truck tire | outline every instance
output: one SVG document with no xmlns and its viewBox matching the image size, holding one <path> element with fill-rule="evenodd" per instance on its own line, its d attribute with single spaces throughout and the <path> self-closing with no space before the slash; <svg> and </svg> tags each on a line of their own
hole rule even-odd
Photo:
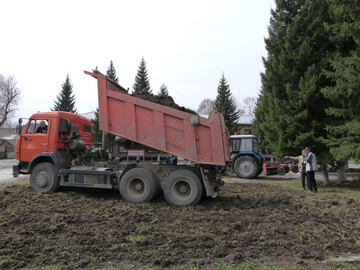
<svg viewBox="0 0 360 270">
<path fill-rule="evenodd" d="M 259 171 L 259 166 L 254 157 L 250 156 L 239 156 L 234 163 L 234 169 L 236 173 L 239 178 L 249 178 L 249 179 L 253 178 L 257 176 Z"/>
<path fill-rule="evenodd" d="M 33 190 L 39 192 L 49 192 L 49 193 L 58 191 L 60 184 L 60 180 L 58 176 L 56 174 L 54 165 L 51 163 L 46 163 L 41 163 L 35 166 L 31 173 L 30 178 L 30 184 Z"/>
<path fill-rule="evenodd" d="M 163 191 L 164 189 L 164 195 L 168 203 L 172 205 L 179 205 L 183 206 L 196 205 L 200 200 L 202 196 L 203 192 L 203 188 L 202 184 L 200 180 L 196 174 L 190 171 L 186 170 L 178 170 L 171 173 L 167 179 L 164 184 Z"/>
<path fill-rule="evenodd" d="M 137 203 L 149 202 L 156 197 L 159 191 L 160 187 L 159 181 L 154 173 L 153 175 L 149 170 L 142 168 L 133 168 L 125 173 L 121 179 L 119 187 L 120 193 L 123 199 L 126 201 Z"/>
</svg>

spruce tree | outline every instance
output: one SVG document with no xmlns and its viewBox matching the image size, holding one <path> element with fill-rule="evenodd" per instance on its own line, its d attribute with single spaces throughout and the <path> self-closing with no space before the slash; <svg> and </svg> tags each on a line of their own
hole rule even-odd
<svg viewBox="0 0 360 270">
<path fill-rule="evenodd" d="M 331 101 L 331 105 L 327 110 L 328 115 L 335 118 L 337 120 L 327 123 L 327 129 L 329 136 L 328 145 L 332 154 L 336 160 L 344 160 L 354 156 L 356 162 L 360 163 L 360 105 L 359 101 L 360 91 L 360 33 L 360 6 L 358 0 L 349 0 L 345 1 L 335 0 L 329 0 L 330 6 L 330 14 L 334 21 L 325 25 L 325 26 L 336 49 L 331 56 L 331 67 L 325 71 L 325 75 L 331 80 L 331 84 L 322 90 L 323 94 Z"/>
<path fill-rule="evenodd" d="M 92 127 L 92 142 L 95 143 L 101 143 L 102 141 L 102 132 L 99 128 L 99 109 L 97 108 L 95 112 L 95 118 L 93 119 L 91 119 Z"/>
<path fill-rule="evenodd" d="M 283 1 L 277 0 L 276 9 L 271 11 L 272 15 L 268 29 L 269 37 L 265 39 L 266 48 L 268 52 L 268 57 L 263 59 L 265 70 L 261 75 L 262 87 L 255 111 L 255 119 L 253 123 L 254 132 L 260 139 L 262 152 L 274 154 L 279 160 L 285 155 L 299 155 L 304 147 L 309 146 L 313 148 L 320 161 L 329 161 L 331 157 L 325 142 L 327 135 L 325 127 L 330 118 L 324 112 L 329 103 L 320 90 L 330 82 L 323 74 L 323 69 L 328 67 L 329 63 L 326 57 L 334 49 L 324 28 L 324 22 L 330 22 L 327 1 L 317 0 L 305 0 Z"/>
<path fill-rule="evenodd" d="M 94 142 L 102 142 L 102 132 L 99 128 L 99 109 L 97 108 L 95 112 L 95 119 L 91 119 L 92 125 L 92 137 Z M 118 83 L 118 79 L 116 71 L 112 59 L 107 70 L 106 77 L 111 80 Z M 114 145 L 115 143 L 115 135 L 111 134 L 107 134 L 107 146 L 110 147 Z"/>
<path fill-rule="evenodd" d="M 160 90 L 158 94 L 159 97 L 167 97 L 169 96 L 168 91 L 168 90 L 165 84 L 162 84 L 160 88 Z"/>
<path fill-rule="evenodd" d="M 214 108 L 223 114 L 224 118 L 225 124 L 228 128 L 231 135 L 232 134 L 236 131 L 237 127 L 237 122 L 239 118 L 239 111 L 237 110 L 235 102 L 233 100 L 231 93 L 230 88 L 224 75 L 225 74 L 223 74 L 220 80 L 217 91 L 217 96 L 214 104 Z"/>
<path fill-rule="evenodd" d="M 77 113 L 77 109 L 75 107 L 75 96 L 73 93 L 73 87 L 70 81 L 69 75 L 67 75 L 65 82 L 61 85 L 62 88 L 60 92 L 57 96 L 57 100 L 55 100 L 53 109 L 50 110 L 57 111 L 65 111 L 75 113 Z"/>
<path fill-rule="evenodd" d="M 141 60 L 136 77 L 135 78 L 135 82 L 133 86 L 133 93 L 139 94 L 144 93 L 151 93 L 149 80 L 147 72 L 146 63 L 144 56 Z"/>
<path fill-rule="evenodd" d="M 107 78 L 109 78 L 109 79 L 118 83 L 118 79 L 115 68 L 113 64 L 113 63 L 112 59 L 111 61 L 106 74 Z"/>
</svg>

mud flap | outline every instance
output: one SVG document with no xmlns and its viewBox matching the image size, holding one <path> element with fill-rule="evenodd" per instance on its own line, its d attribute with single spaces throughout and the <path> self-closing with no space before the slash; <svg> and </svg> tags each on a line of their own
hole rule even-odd
<svg viewBox="0 0 360 270">
<path fill-rule="evenodd" d="M 224 185 L 224 181 L 220 180 L 221 179 L 211 180 L 209 179 L 207 171 L 202 168 L 200 168 L 200 170 L 205 189 L 206 191 L 206 195 L 215 198 L 219 195 L 220 191 L 223 189 Z"/>
</svg>

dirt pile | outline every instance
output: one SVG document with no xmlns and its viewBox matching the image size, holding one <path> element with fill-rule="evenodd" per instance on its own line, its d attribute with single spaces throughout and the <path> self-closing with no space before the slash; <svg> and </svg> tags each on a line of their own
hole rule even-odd
<svg viewBox="0 0 360 270">
<path fill-rule="evenodd" d="M 194 207 L 179 207 L 169 206 L 161 195 L 154 203 L 136 204 L 124 202 L 117 191 L 113 190 L 76 189 L 62 188 L 60 192 L 52 194 L 34 193 L 27 183 L 10 185 L 0 189 L 0 269 L 34 268 L 73 269 L 107 269 L 111 268 L 134 269 L 145 269 L 149 267 L 168 267 L 181 269 L 185 266 L 202 268 L 238 265 L 245 262 L 255 262 L 259 264 L 285 264 L 287 269 L 301 265 L 303 270 L 314 264 L 321 265 L 320 269 L 332 269 L 332 265 L 320 263 L 328 257 L 346 253 L 360 254 L 360 225 L 359 221 L 360 207 L 359 197 L 323 191 L 315 195 L 300 191 L 300 184 L 298 189 L 291 189 L 269 184 L 251 184 L 227 183 L 221 196 L 215 199 L 206 199 Z"/>
<path fill-rule="evenodd" d="M 193 114 L 198 114 L 196 112 L 190 109 L 188 109 L 175 103 L 172 97 L 171 96 L 163 97 L 146 92 L 143 93 L 137 94 L 134 93 L 130 95 L 132 95 L 132 96 L 146 100 L 159 104 L 169 107 L 186 112 Z"/>
<path fill-rule="evenodd" d="M 132 93 L 131 95 L 138 98 L 146 100 L 169 107 L 182 111 L 197 115 L 197 113 L 196 112 L 192 110 L 176 104 L 171 96 L 168 96 L 164 97 L 152 94 L 147 91 L 144 91 L 140 93 Z M 108 82 L 109 82 L 108 86 L 110 90 L 118 91 L 126 93 L 129 93 L 129 89 L 126 89 L 119 84 L 119 83 L 107 78 Z M 98 72 L 97 68 L 92 70 L 94 73 L 104 75 L 99 70 Z"/>
</svg>

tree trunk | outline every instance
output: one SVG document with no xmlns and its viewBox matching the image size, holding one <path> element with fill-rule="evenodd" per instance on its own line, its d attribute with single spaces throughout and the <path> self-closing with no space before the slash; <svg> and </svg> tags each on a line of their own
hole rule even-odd
<svg viewBox="0 0 360 270">
<path fill-rule="evenodd" d="M 343 160 L 337 162 L 337 182 L 338 184 L 348 182 L 348 180 L 345 172 L 346 166 L 346 162 Z"/>
<path fill-rule="evenodd" d="M 327 164 L 325 162 L 324 164 L 320 164 L 321 172 L 322 170 L 323 180 L 323 185 L 326 186 L 330 184 L 328 172 L 327 168 Z"/>
</svg>

